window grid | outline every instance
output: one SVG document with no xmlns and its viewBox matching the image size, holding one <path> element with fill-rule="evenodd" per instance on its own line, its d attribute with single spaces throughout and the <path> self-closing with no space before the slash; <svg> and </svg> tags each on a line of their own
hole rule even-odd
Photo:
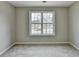
<svg viewBox="0 0 79 59">
<path fill-rule="evenodd" d="M 48 23 L 48 22 L 44 22 L 44 18 L 43 18 L 44 16 L 43 16 L 43 13 L 45 13 L 45 12 L 37 12 L 37 13 L 41 13 L 41 19 L 40 20 L 41 20 L 41 22 L 31 22 L 31 27 L 33 23 L 35 25 L 35 24 L 40 24 L 41 25 L 41 30 L 40 31 L 41 31 L 40 35 L 52 35 L 52 32 L 56 31 L 54 30 L 54 22 L 53 21 L 55 21 L 55 20 L 53 20 L 53 16 L 51 17 L 52 18 L 52 23 L 51 22 Z M 49 25 L 49 28 L 51 28 L 50 26 L 50 23 L 53 26 L 51 32 L 50 29 L 49 29 L 49 31 L 48 31 L 48 27 L 47 26 Z M 46 28 L 45 28 L 45 34 L 44 34 L 44 27 L 46 26 Z M 36 17 L 38 19 L 38 16 L 33 16 Z M 47 12 L 47 13 L 50 13 L 50 12 Z M 31 19 L 31 21 L 33 20 Z M 38 33 L 36 35 L 38 35 Z M 44 25 L 46 25 L 44 26 Z M 50 15 L 50 14 L 49 15 Z M 52 14 L 53 15 L 53 14 Z M 50 16 L 49 17 L 50 17 Z M 32 18 L 32 17 L 31 17 Z M 37 28 L 37 27 L 36 27 Z M 37 31 L 38 32 L 38 31 Z"/>
</svg>

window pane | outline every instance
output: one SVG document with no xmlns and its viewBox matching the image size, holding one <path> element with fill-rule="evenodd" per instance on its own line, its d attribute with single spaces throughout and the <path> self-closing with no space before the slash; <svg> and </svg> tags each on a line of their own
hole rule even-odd
<svg viewBox="0 0 79 59">
<path fill-rule="evenodd" d="M 53 13 L 48 12 L 44 12 L 43 15 L 43 23 L 53 23 L 53 19 L 52 21 L 53 18 L 51 17 L 53 17 Z"/>
<path fill-rule="evenodd" d="M 36 35 L 41 34 L 41 24 L 32 24 L 32 34 L 38 34 Z"/>
<path fill-rule="evenodd" d="M 43 24 L 43 34 L 53 34 L 54 33 L 54 29 L 53 24 Z"/>
<path fill-rule="evenodd" d="M 41 23 L 41 13 L 32 13 L 32 18 L 31 16 L 32 20 L 32 23 Z"/>
</svg>

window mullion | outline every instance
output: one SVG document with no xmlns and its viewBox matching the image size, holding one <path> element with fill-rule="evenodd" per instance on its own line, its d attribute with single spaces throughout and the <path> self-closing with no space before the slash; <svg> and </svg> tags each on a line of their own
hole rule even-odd
<svg viewBox="0 0 79 59">
<path fill-rule="evenodd" d="M 43 36 L 43 12 L 41 12 L 41 33 Z"/>
</svg>

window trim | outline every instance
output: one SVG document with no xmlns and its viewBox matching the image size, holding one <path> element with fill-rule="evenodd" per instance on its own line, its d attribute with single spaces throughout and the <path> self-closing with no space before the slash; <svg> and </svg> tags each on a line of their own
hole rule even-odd
<svg viewBox="0 0 79 59">
<path fill-rule="evenodd" d="M 29 11 L 29 27 L 28 31 L 29 29 L 29 34 L 30 36 L 55 36 L 56 34 L 56 33 L 55 30 L 56 32 L 55 26 L 56 28 L 55 24 L 56 20 L 55 19 L 55 11 Z M 31 24 L 32 24 L 31 21 L 31 13 L 34 12 L 42 12 L 40 13 L 47 12 L 52 12 L 54 16 L 53 18 L 54 20 L 54 25 L 53 23 L 54 27 L 54 34 L 43 34 L 33 35 L 35 34 L 32 35 L 31 32 L 31 27 L 32 29 Z M 43 18 L 42 16 L 41 18 Z M 49 22 L 48 24 L 50 24 Z M 43 14 L 42 13 L 42 15 L 43 15 Z M 42 22 L 42 21 L 41 20 L 41 22 Z M 39 22 L 39 24 L 40 24 L 40 23 Z M 51 24 L 52 24 L 52 23 L 51 22 Z"/>
</svg>

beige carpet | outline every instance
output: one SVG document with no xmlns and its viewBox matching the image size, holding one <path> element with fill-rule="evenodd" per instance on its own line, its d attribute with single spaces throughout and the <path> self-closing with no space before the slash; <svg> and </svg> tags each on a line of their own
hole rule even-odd
<svg viewBox="0 0 79 59">
<path fill-rule="evenodd" d="M 14 46 L 3 54 L 2 53 L 1 57 L 76 57 L 77 56 L 78 58 L 79 54 L 79 51 L 72 47 L 73 46 L 67 45 L 16 45 Z"/>
</svg>

